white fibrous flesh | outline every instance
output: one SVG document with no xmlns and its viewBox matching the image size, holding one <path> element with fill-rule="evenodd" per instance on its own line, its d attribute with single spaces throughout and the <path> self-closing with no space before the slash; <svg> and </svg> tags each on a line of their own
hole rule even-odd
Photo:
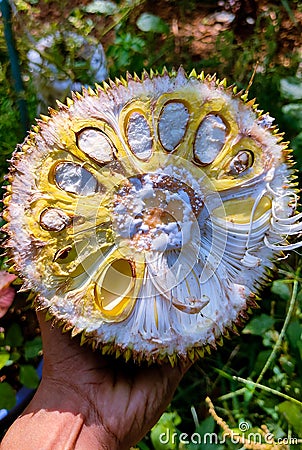
<svg viewBox="0 0 302 450">
<path fill-rule="evenodd" d="M 39 122 L 40 129 L 25 142 L 21 152 L 15 152 L 10 175 L 11 193 L 6 197 L 9 244 L 17 267 L 24 278 L 26 287 L 38 293 L 37 303 L 47 308 L 53 316 L 109 352 L 130 352 L 135 359 L 159 360 L 175 356 L 185 358 L 208 344 L 215 346 L 216 341 L 244 317 L 274 260 L 281 252 L 299 247 L 302 215 L 296 212 L 298 198 L 292 175 L 286 147 L 272 125 L 273 120 L 268 114 L 262 115 L 247 102 L 213 79 L 186 75 L 181 69 L 173 75 L 144 76 L 143 80 L 129 78 L 128 83 L 121 83 L 80 96 L 48 120 Z"/>
<path fill-rule="evenodd" d="M 107 163 L 111 161 L 113 157 L 112 147 L 108 138 L 100 130 L 92 129 L 85 129 L 78 135 L 78 147 L 89 156 L 95 159 L 101 163 Z"/>
</svg>

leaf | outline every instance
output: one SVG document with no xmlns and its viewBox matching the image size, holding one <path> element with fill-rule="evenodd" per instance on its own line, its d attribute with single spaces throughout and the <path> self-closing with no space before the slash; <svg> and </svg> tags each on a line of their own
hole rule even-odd
<svg viewBox="0 0 302 450">
<path fill-rule="evenodd" d="M 38 375 L 35 369 L 32 365 L 21 365 L 20 368 L 20 382 L 25 386 L 31 389 L 35 389 L 38 385 L 40 380 Z"/>
<path fill-rule="evenodd" d="M 162 33 L 167 33 L 169 32 L 169 28 L 165 21 L 163 20 L 159 17 L 150 13 L 145 13 L 141 14 L 136 23 L 138 27 L 141 31 L 147 32 Z"/>
<path fill-rule="evenodd" d="M 9 362 L 10 356 L 9 352 L 0 352 L 0 369 L 4 367 L 6 364 L 8 360 Z"/>
<path fill-rule="evenodd" d="M 302 80 L 296 77 L 288 77 L 280 80 L 280 91 L 282 96 L 286 99 L 292 101 L 301 100 L 302 98 Z"/>
<path fill-rule="evenodd" d="M 258 317 L 254 317 L 246 326 L 243 330 L 242 333 L 262 336 L 263 335 L 265 331 L 269 330 L 273 325 L 275 323 L 275 319 L 265 314 L 262 314 Z"/>
<path fill-rule="evenodd" d="M 21 353 L 17 351 L 15 351 L 11 353 L 10 356 L 10 364 L 12 364 L 20 359 L 21 355 Z"/>
<path fill-rule="evenodd" d="M 260 351 L 257 355 L 257 358 L 254 364 L 253 370 L 255 374 L 259 374 L 263 368 L 265 364 L 271 353 L 271 350 L 262 350 L 264 351 Z"/>
<path fill-rule="evenodd" d="M 287 329 L 286 332 L 287 337 L 290 344 L 293 348 L 297 348 L 299 341 L 301 342 L 302 332 L 302 326 L 299 322 L 298 320 L 294 320 L 289 324 Z"/>
<path fill-rule="evenodd" d="M 276 280 L 272 283 L 271 292 L 277 295 L 283 299 L 284 300 L 289 300 L 289 299 L 291 295 L 290 289 L 288 285 L 288 284 L 281 280 Z"/>
<path fill-rule="evenodd" d="M 150 450 L 149 446 L 142 441 L 141 441 L 137 444 L 137 448 L 141 450 Z"/>
<path fill-rule="evenodd" d="M 197 432 L 202 435 L 206 434 L 207 433 L 213 433 L 215 428 L 215 422 L 212 416 L 209 416 L 200 423 L 196 431 Z"/>
<path fill-rule="evenodd" d="M 288 376 L 292 378 L 294 373 L 295 367 L 296 362 L 294 358 L 288 355 L 281 355 L 279 359 L 280 364 L 283 370 Z"/>
<path fill-rule="evenodd" d="M 9 383 L 5 382 L 1 383 L 0 384 L 0 409 L 5 409 L 9 410 L 13 408 L 15 406 L 16 402 L 16 395 L 14 390 Z"/>
<path fill-rule="evenodd" d="M 16 275 L 11 274 L 5 271 L 0 271 L 0 318 L 4 316 L 11 305 L 13 301 L 15 296 L 15 292 L 14 288 L 9 285 L 17 278 Z"/>
<path fill-rule="evenodd" d="M 108 16 L 116 14 L 119 10 L 118 6 L 113 2 L 108 0 L 94 0 L 94 1 L 83 8 L 85 12 L 95 14 L 95 13 L 107 15 Z"/>
<path fill-rule="evenodd" d="M 297 343 L 297 348 L 299 352 L 300 358 L 302 361 L 302 343 L 301 338 Z"/>
<path fill-rule="evenodd" d="M 18 347 L 22 345 L 24 339 L 23 337 L 21 328 L 19 324 L 15 323 L 13 323 L 10 327 L 7 332 L 5 341 L 6 345 L 10 346 L 11 347 Z"/>
<path fill-rule="evenodd" d="M 181 419 L 177 412 L 165 412 L 161 417 L 157 423 L 152 429 L 150 435 L 153 446 L 155 450 L 165 450 L 168 448 L 172 450 L 176 449 L 178 440 L 177 436 L 178 434 L 176 426 L 180 424 Z"/>
<path fill-rule="evenodd" d="M 41 353 L 42 349 L 42 341 L 40 336 L 38 336 L 31 340 L 26 342 L 24 346 L 24 355 L 26 360 L 33 358 L 37 356 Z"/>
<path fill-rule="evenodd" d="M 296 166 L 301 172 L 302 170 L 302 157 L 301 153 L 302 143 L 302 132 L 301 132 L 297 134 L 291 142 L 291 145 L 294 151 L 294 157 L 297 164 L 297 166 Z M 300 291 L 297 298 L 300 302 L 302 298 L 302 291 Z"/>
<path fill-rule="evenodd" d="M 209 416 L 200 423 L 198 427 L 193 434 L 189 436 L 189 440 L 191 441 L 189 445 L 185 447 L 188 450 L 223 450 L 223 446 L 219 444 L 220 439 L 219 435 L 215 431 L 215 422 L 212 416 Z"/>
<path fill-rule="evenodd" d="M 296 404 L 290 401 L 285 401 L 278 405 L 278 409 L 280 413 L 284 416 L 287 421 L 293 428 L 295 432 L 298 436 L 302 436 L 302 415 L 301 408 Z"/>
<path fill-rule="evenodd" d="M 289 103 L 291 104 L 287 104 L 282 107 L 282 113 L 283 113 L 285 117 L 284 118 L 291 128 L 296 129 L 294 130 L 300 131 L 302 127 L 302 104 L 300 103 Z"/>
</svg>

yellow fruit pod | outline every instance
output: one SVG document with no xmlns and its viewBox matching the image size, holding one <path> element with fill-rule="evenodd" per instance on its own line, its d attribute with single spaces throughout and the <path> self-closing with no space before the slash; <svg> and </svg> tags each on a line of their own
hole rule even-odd
<svg viewBox="0 0 302 450">
<path fill-rule="evenodd" d="M 5 199 L 5 228 L 9 236 L 7 246 L 17 271 L 24 281 L 24 288 L 36 292 L 36 303 L 75 334 L 82 333 L 82 341 L 90 341 L 94 347 L 102 347 L 102 352 L 149 362 L 193 360 L 218 343 L 241 323 L 255 303 L 257 293 L 277 256 L 302 244 L 293 240 L 301 231 L 301 214 L 296 213 L 298 195 L 287 147 L 269 115 L 258 111 L 253 101 L 214 77 L 179 71 L 131 77 L 71 95 L 66 106 L 60 103 L 58 111 L 50 110 L 50 117 L 42 116 L 25 141 L 13 154 Z"/>
</svg>

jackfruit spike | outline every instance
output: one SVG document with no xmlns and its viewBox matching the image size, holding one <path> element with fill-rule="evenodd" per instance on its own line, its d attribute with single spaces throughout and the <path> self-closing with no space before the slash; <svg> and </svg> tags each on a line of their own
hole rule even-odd
<svg viewBox="0 0 302 450">
<path fill-rule="evenodd" d="M 30 292 L 26 300 L 28 302 L 32 303 L 32 305 L 34 305 L 36 301 L 37 297 L 37 296 L 34 292 Z"/>
<path fill-rule="evenodd" d="M 223 337 L 221 336 L 217 338 L 216 339 L 215 343 L 219 346 L 223 346 L 224 340 L 223 342 Z"/>
<path fill-rule="evenodd" d="M 68 107 L 71 107 L 74 103 L 74 102 L 71 98 L 67 97 L 66 99 L 66 103 Z"/>
<path fill-rule="evenodd" d="M 238 336 L 240 335 L 240 334 L 236 325 L 234 324 L 233 323 L 231 329 L 234 334 Z"/>
<path fill-rule="evenodd" d="M 142 73 L 142 77 L 141 79 L 142 81 L 146 80 L 150 78 L 148 73 L 145 68 Z"/>
<path fill-rule="evenodd" d="M 209 81 L 210 82 L 215 82 L 216 80 L 216 73 L 212 74 L 207 74 L 205 78 L 205 80 Z"/>
<path fill-rule="evenodd" d="M 109 89 L 110 91 L 110 87 L 109 84 L 105 81 L 104 80 L 102 84 L 103 85 L 103 89 L 106 93 Z"/>
<path fill-rule="evenodd" d="M 190 72 L 189 77 L 197 78 L 197 73 L 195 69 L 194 69 Z"/>
<path fill-rule="evenodd" d="M 50 117 L 42 114 L 41 113 L 40 117 L 43 122 L 48 123 L 50 119 Z"/>
<path fill-rule="evenodd" d="M 183 67 L 184 66 L 180 66 L 177 72 L 177 75 L 180 75 L 186 78 L 188 78 L 187 74 Z"/>
<path fill-rule="evenodd" d="M 254 98 L 248 101 L 247 102 L 247 106 L 249 107 L 253 107 L 255 103 L 256 99 L 257 98 Z"/>
<path fill-rule="evenodd" d="M 62 333 L 67 333 L 69 330 L 70 329 L 68 324 L 63 324 L 62 329 Z"/>
<path fill-rule="evenodd" d="M 195 353 L 195 349 L 191 349 L 189 350 L 188 350 L 187 354 L 190 361 L 193 362 L 195 361 L 196 357 Z"/>
<path fill-rule="evenodd" d="M 72 327 L 71 336 L 72 337 L 74 337 L 80 333 L 81 333 L 82 330 L 76 327 L 74 327 L 73 329 Z"/>
<path fill-rule="evenodd" d="M 116 88 L 116 84 L 112 79 L 108 79 L 108 83 L 109 83 L 111 89 L 115 89 Z"/>
<path fill-rule="evenodd" d="M 121 76 L 120 79 L 121 83 L 126 87 L 128 86 L 128 84 L 126 80 Z"/>
<path fill-rule="evenodd" d="M 204 71 L 202 71 L 199 76 L 199 79 L 202 81 L 206 80 L 205 79 L 205 75 Z"/>
<path fill-rule="evenodd" d="M 118 347 L 115 351 L 115 357 L 118 358 L 119 358 L 121 354 L 121 351 Z"/>
<path fill-rule="evenodd" d="M 51 107 L 48 107 L 48 111 L 51 116 L 54 116 L 58 115 L 59 112 Z"/>
<path fill-rule="evenodd" d="M 57 100 L 56 99 L 56 103 L 60 111 L 61 110 L 65 110 L 65 112 L 68 108 L 67 105 L 63 104 L 61 101 Z"/>
<path fill-rule="evenodd" d="M 197 348 L 196 351 L 199 357 L 203 358 L 204 356 L 204 349 L 202 348 Z"/>
<path fill-rule="evenodd" d="M 151 67 L 150 72 L 150 79 L 152 79 L 155 75 L 155 73 Z"/>
<path fill-rule="evenodd" d="M 223 338 L 230 340 L 231 338 L 229 331 L 226 327 L 223 332 Z"/>
<path fill-rule="evenodd" d="M 132 351 L 128 348 L 128 350 L 127 348 L 123 355 L 125 359 L 126 362 L 129 361 L 130 357 L 131 358 Z"/>
<path fill-rule="evenodd" d="M 103 345 L 101 348 L 102 355 L 104 355 L 108 354 L 108 352 L 111 347 L 110 345 Z"/>
<path fill-rule="evenodd" d="M 206 346 L 204 347 L 208 354 L 210 355 L 211 353 L 211 348 L 209 344 L 206 344 L 208 345 L 204 345 Z"/>
<path fill-rule="evenodd" d="M 173 369 L 174 366 L 175 368 L 176 361 L 176 357 L 173 353 L 173 355 L 168 354 L 167 356 L 170 363 Z"/>
<path fill-rule="evenodd" d="M 80 345 L 82 346 L 89 341 L 89 338 L 82 332 L 80 339 Z"/>
<path fill-rule="evenodd" d="M 133 77 L 131 73 L 127 71 L 126 74 L 126 78 L 127 82 L 132 81 L 133 81 Z"/>
</svg>

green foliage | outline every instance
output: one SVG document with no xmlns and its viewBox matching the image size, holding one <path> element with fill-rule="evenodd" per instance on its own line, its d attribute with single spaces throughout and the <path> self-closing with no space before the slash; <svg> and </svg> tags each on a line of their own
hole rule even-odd
<svg viewBox="0 0 302 450">
<path fill-rule="evenodd" d="M 40 355 L 41 353 L 42 345 L 42 341 L 40 336 L 36 336 L 35 338 L 24 343 L 24 356 L 26 361 L 27 361 Z"/>
<path fill-rule="evenodd" d="M 143 66 L 144 60 L 145 46 L 146 44 L 144 40 L 137 36 L 128 32 L 118 31 L 113 45 L 109 47 L 107 55 L 112 64 L 115 68 L 116 74 L 125 72 L 128 68 L 130 72 L 134 72 L 137 66 Z"/>
<path fill-rule="evenodd" d="M 302 430 L 301 411 L 301 407 L 291 403 L 290 401 L 286 401 L 281 403 L 278 405 L 278 411 L 284 416 L 287 421 L 293 428 L 293 429 L 298 436 L 302 436 Z"/>
<path fill-rule="evenodd" d="M 83 6 L 74 6 L 65 2 L 44 2 L 55 7 L 64 14 L 64 23 L 56 22 L 56 15 L 46 26 L 47 31 L 57 32 L 62 29 L 97 38 L 104 43 L 110 77 L 124 75 L 126 71 L 139 73 L 144 70 L 178 67 L 181 63 L 188 72 L 193 68 L 211 73 L 217 72 L 220 78 L 226 77 L 231 85 L 234 81 L 240 89 L 249 89 L 250 98 L 256 97 L 260 108 L 269 112 L 292 145 L 298 169 L 302 171 L 302 78 L 299 52 L 290 47 L 280 55 L 280 44 L 283 38 L 279 33 L 283 20 L 295 32 L 297 25 L 295 10 L 302 7 L 294 0 L 267 3 L 265 8 L 259 8 L 252 32 L 239 36 L 233 22 L 212 37 L 213 52 L 192 54 L 192 43 L 198 43 L 198 31 L 191 26 L 192 36 L 178 36 L 175 22 L 190 19 L 190 15 L 201 11 L 200 25 L 219 7 L 218 1 L 200 2 L 196 0 L 182 1 L 149 2 L 141 0 L 93 0 Z M 297 289 L 301 282 L 299 256 L 294 256 L 287 260 L 278 262 L 277 272 L 271 275 L 273 281 L 262 293 L 261 309 L 255 311 L 239 337 L 234 336 L 219 349 L 195 364 L 182 381 L 168 411 L 164 414 L 148 436 L 137 445 L 141 450 L 162 449 L 210 450 L 239 449 L 238 445 L 228 440 L 222 444 L 222 429 L 209 414 L 204 399 L 208 395 L 212 398 L 217 412 L 235 432 L 239 430 L 239 424 L 243 422 L 257 432 L 264 423 L 276 439 L 292 435 L 302 438 L 302 409 L 300 403 L 302 399 L 302 290 Z M 23 385 L 35 388 L 37 381 L 34 366 L 41 352 L 41 337 L 26 339 L 19 324 L 13 324 L 0 331 L 0 368 L 5 380 L 0 385 L 0 409 L 14 406 L 16 389 Z M 0 140 L 1 144 L 0 177 L 2 181 L 7 168 L 6 161 L 17 143 L 23 139 L 16 99 L 11 78 L 4 38 L 0 32 Z M 36 101 L 27 66 L 26 53 L 41 36 L 35 18 L 44 3 L 33 0 L 16 0 L 17 46 L 20 53 L 27 96 L 32 118 L 35 112 Z M 87 79 L 87 66 L 73 57 L 72 47 L 66 52 L 58 42 L 51 56 L 65 72 L 74 74 L 84 83 L 94 81 Z M 183 443 L 182 432 L 191 437 L 196 432 L 196 437 L 208 434 L 212 441 Z M 160 435 L 168 432 L 176 438 L 164 446 L 160 441 Z M 15 367 L 17 373 L 13 380 L 7 377 L 8 369 Z M 249 87 L 249 82 L 254 74 L 253 83 Z M 298 450 L 301 446 L 290 446 Z"/>
<path fill-rule="evenodd" d="M 8 410 L 14 407 L 16 402 L 15 393 L 14 389 L 12 388 L 10 384 L 6 382 L 2 382 L 1 384 L 0 382 L 0 387 L 1 409 L 8 409 Z"/>
<path fill-rule="evenodd" d="M 176 449 L 197 450 L 235 450 L 239 448 L 231 439 L 223 440 L 222 430 L 213 419 L 205 413 L 206 406 L 204 400 L 207 395 L 215 399 L 216 413 L 225 420 L 232 431 L 242 436 L 241 423 L 247 424 L 246 438 L 249 432 L 261 437 L 261 427 L 264 423 L 274 438 L 301 437 L 302 401 L 302 290 L 300 286 L 300 278 L 301 264 L 298 258 L 293 257 L 286 263 L 279 263 L 279 269 L 272 284 L 265 289 L 261 303 L 261 309 L 254 311 L 254 315 L 244 328 L 241 336 L 232 338 L 230 342 L 226 342 L 222 348 L 197 363 L 188 373 L 180 385 L 171 405 L 171 409 L 179 414 L 182 422 L 176 426 L 177 438 Z M 162 427 L 160 432 L 168 434 L 168 425 L 164 431 Z M 296 445 L 291 448 L 300 449 L 302 445 Z M 157 448 L 153 441 L 153 448 L 150 444 L 148 449 Z M 145 443 L 149 442 L 146 438 Z"/>
<path fill-rule="evenodd" d="M 102 14 L 110 16 L 118 13 L 119 9 L 116 3 L 109 1 L 99 0 L 95 0 L 89 4 L 85 7 L 82 9 L 88 13 L 97 14 Z"/>
<path fill-rule="evenodd" d="M 271 329 L 275 322 L 274 318 L 266 314 L 260 314 L 262 315 L 252 318 L 243 331 L 244 334 L 250 334 L 255 335 L 262 336 L 266 331 Z"/>
<path fill-rule="evenodd" d="M 136 22 L 137 26 L 141 31 L 146 32 L 160 33 L 160 34 L 169 32 L 169 26 L 159 17 L 149 13 L 144 13 L 139 16 L 139 17 Z"/>
<path fill-rule="evenodd" d="M 39 383 L 39 378 L 35 370 L 35 366 L 39 360 L 42 353 L 42 344 L 41 337 L 37 336 L 33 339 L 24 342 L 24 332 L 18 323 L 13 323 L 8 327 L 6 332 L 1 331 L 0 336 L 0 379 L 6 380 L 0 383 L 0 409 L 10 409 L 15 405 L 16 399 L 16 390 L 23 386 L 33 389 L 37 387 Z M 15 373 L 14 379 L 10 379 L 8 375 Z"/>
<path fill-rule="evenodd" d="M 10 347 L 18 347 L 22 346 L 23 342 L 23 336 L 21 328 L 17 323 L 13 323 L 9 328 L 5 339 L 5 345 L 6 345 Z"/>
<path fill-rule="evenodd" d="M 1 46 L 4 46 L 3 38 L 0 33 L 0 118 L 1 116 L 0 125 L 0 182 L 2 186 L 3 184 L 4 177 L 7 172 L 8 166 L 7 160 L 10 159 L 11 154 L 18 143 L 23 141 L 24 137 L 20 120 L 19 112 L 17 104 L 17 98 L 14 90 L 9 67 L 7 60 L 7 56 L 5 53 L 1 54 Z M 36 101 L 32 88 L 29 83 L 27 83 L 29 91 L 28 94 L 28 103 L 31 117 L 33 120 Z"/>
<path fill-rule="evenodd" d="M 152 428 L 150 435 L 151 441 L 153 445 L 155 450 L 163 450 L 167 449 L 167 445 L 170 450 L 175 450 L 179 441 L 177 437 L 179 433 L 176 427 L 181 423 L 181 419 L 177 412 L 173 411 L 174 412 L 165 412 L 161 417 L 157 424 Z"/>
<path fill-rule="evenodd" d="M 297 168 L 302 171 L 302 99 L 302 78 L 300 73 L 299 75 L 287 77 L 280 80 L 280 93 L 282 98 L 285 103 L 281 108 L 285 123 L 290 132 L 290 136 L 292 140 L 292 147 L 294 151 L 295 160 L 297 161 Z"/>
<path fill-rule="evenodd" d="M 39 378 L 33 365 L 21 365 L 20 368 L 20 382 L 25 386 L 32 389 L 38 388 L 37 387 L 39 383 Z"/>
</svg>

